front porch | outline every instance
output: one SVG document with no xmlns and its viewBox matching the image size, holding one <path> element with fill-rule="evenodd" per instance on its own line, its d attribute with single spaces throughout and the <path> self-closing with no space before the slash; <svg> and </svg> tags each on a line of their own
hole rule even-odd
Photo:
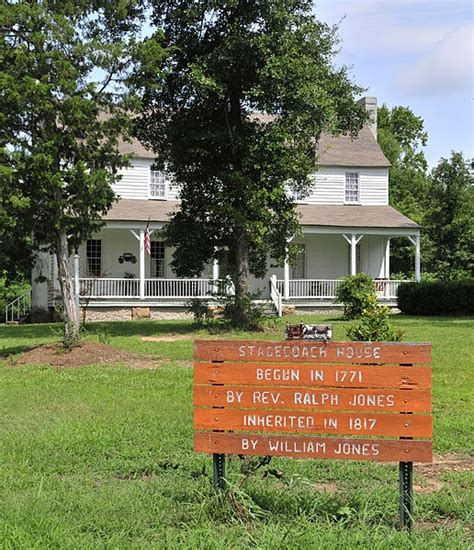
<svg viewBox="0 0 474 550">
<path fill-rule="evenodd" d="M 151 254 L 146 253 L 145 230 L 108 227 L 82 246 L 72 258 L 79 303 L 89 308 L 112 307 L 183 307 L 192 298 L 210 300 L 218 294 L 232 294 L 233 286 L 223 267 L 216 261 L 206 267 L 200 278 L 177 278 L 172 269 L 171 263 L 173 251 L 157 238 L 157 231 L 152 235 Z M 285 305 L 299 308 L 333 307 L 337 288 L 344 275 L 365 272 L 374 278 L 377 295 L 380 301 L 389 305 L 396 305 L 397 290 L 401 280 L 390 280 L 390 231 L 367 229 L 363 234 L 359 228 L 357 234 L 344 230 L 305 228 L 304 234 L 296 243 L 299 249 L 296 265 L 291 266 L 287 263 L 281 267 L 271 267 L 272 263 L 269 258 L 267 276 L 262 279 L 251 278 L 251 290 L 258 293 L 259 300 L 268 302 L 279 315 Z M 415 244 L 415 271 L 419 275 L 419 241 L 416 235 L 407 235 Z"/>
<path fill-rule="evenodd" d="M 299 250 L 295 266 L 285 264 L 279 267 L 269 257 L 267 274 L 263 279 L 251 279 L 251 290 L 259 292 L 259 298 L 280 315 L 286 305 L 301 308 L 333 307 L 337 288 L 342 278 L 348 274 L 367 273 L 374 279 L 379 301 L 392 306 L 396 305 L 397 289 L 401 281 L 390 279 L 390 239 L 394 237 L 406 237 L 414 244 L 414 264 L 415 280 L 420 280 L 420 228 L 413 222 L 389 207 L 347 207 L 306 205 L 300 207 L 302 234 L 295 242 Z M 129 201 L 118 203 L 123 210 L 113 216 L 99 233 L 82 245 L 71 258 L 77 301 L 84 307 L 96 310 L 110 308 L 156 308 L 173 310 L 182 309 L 191 298 L 210 300 L 217 294 L 232 293 L 233 289 L 226 266 L 215 261 L 209 264 L 197 278 L 177 278 L 172 267 L 173 250 L 160 239 L 160 230 L 166 223 L 165 215 L 146 221 L 149 213 L 142 209 L 144 201 Z M 59 294 L 55 260 L 51 257 L 47 291 L 49 307 L 53 306 Z M 146 233 L 147 224 L 151 234 L 150 251 L 147 250 Z"/>
</svg>

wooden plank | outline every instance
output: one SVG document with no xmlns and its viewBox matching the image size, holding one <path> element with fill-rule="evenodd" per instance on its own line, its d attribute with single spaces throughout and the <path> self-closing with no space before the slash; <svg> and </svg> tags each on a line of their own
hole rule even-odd
<svg viewBox="0 0 474 550">
<path fill-rule="evenodd" d="M 309 340 L 305 341 L 222 341 L 199 340 L 195 341 L 194 356 L 196 360 L 213 361 L 291 362 L 302 362 L 321 363 L 330 362 L 369 364 L 380 363 L 425 364 L 431 362 L 431 345 L 424 343 L 405 343 L 365 342 L 317 342 Z"/>
<path fill-rule="evenodd" d="M 432 421 L 431 416 L 414 414 L 406 415 L 397 414 L 365 413 L 318 412 L 282 411 L 277 412 L 248 410 L 213 409 L 195 408 L 194 413 L 194 429 L 199 430 L 228 430 L 291 433 L 317 433 L 355 435 L 375 435 L 397 437 L 432 437 Z"/>
<path fill-rule="evenodd" d="M 214 407 L 279 410 L 284 409 L 307 410 L 347 410 L 393 412 L 431 412 L 431 392 L 427 390 L 345 389 L 319 389 L 275 387 L 223 386 L 194 386 L 194 405 L 202 407 Z"/>
<path fill-rule="evenodd" d="M 264 386 L 268 385 L 275 386 L 345 387 L 350 388 L 391 388 L 427 390 L 431 388 L 431 368 L 424 366 L 418 367 L 396 366 L 375 366 L 308 364 L 298 363 L 273 365 L 258 363 L 218 363 L 204 362 L 195 364 L 194 373 L 194 384 L 227 384 Z"/>
<path fill-rule="evenodd" d="M 351 438 L 288 436 L 270 436 L 250 434 L 195 432 L 194 441 L 194 450 L 198 452 L 266 456 L 276 456 L 298 458 L 355 460 L 388 461 L 432 462 L 432 441 L 386 440 Z"/>
</svg>

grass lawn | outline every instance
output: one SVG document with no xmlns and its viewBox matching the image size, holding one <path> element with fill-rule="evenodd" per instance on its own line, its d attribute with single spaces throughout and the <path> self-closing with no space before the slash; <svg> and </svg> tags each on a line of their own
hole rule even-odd
<svg viewBox="0 0 474 550">
<path fill-rule="evenodd" d="M 247 478 L 241 475 L 239 458 L 232 458 L 228 473 L 233 498 L 221 499 L 211 491 L 212 459 L 192 452 L 192 339 L 156 342 L 141 341 L 142 336 L 191 334 L 194 339 L 208 333 L 194 330 L 189 322 L 136 322 L 90 324 L 86 338 L 163 360 L 163 366 L 156 369 L 133 369 L 123 365 L 107 367 L 55 368 L 34 365 L 12 366 L 4 357 L 23 351 L 36 344 L 59 340 L 60 325 L 0 326 L 0 545 L 1 549 L 164 548 L 325 548 L 330 549 L 377 548 L 456 549 L 472 545 L 474 500 L 472 471 L 448 465 L 433 471 L 415 465 L 415 484 L 419 486 L 415 501 L 415 527 L 412 534 L 398 531 L 394 526 L 398 515 L 398 466 L 373 463 L 276 459 Z M 434 452 L 448 460 L 472 456 L 474 319 L 416 318 L 393 316 L 394 323 L 406 331 L 404 340 L 433 342 Z M 344 339 L 344 321 L 314 316 L 305 318 L 314 322 L 333 322 L 335 329 L 334 339 Z M 280 321 L 273 331 L 256 337 L 264 339 L 281 339 L 284 322 Z M 255 338 L 254 334 L 234 332 L 225 336 L 231 338 Z"/>
</svg>

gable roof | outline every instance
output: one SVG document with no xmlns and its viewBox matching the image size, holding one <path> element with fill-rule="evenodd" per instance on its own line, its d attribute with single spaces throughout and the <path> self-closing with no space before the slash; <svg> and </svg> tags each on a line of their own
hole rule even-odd
<svg viewBox="0 0 474 550">
<path fill-rule="evenodd" d="M 304 226 L 337 227 L 382 228 L 405 229 L 415 229 L 420 228 L 417 224 L 390 206 L 385 205 L 379 206 L 326 205 L 325 205 L 309 204 L 305 205 L 297 205 L 297 211 L 300 216 L 300 224 Z M 142 200 L 134 199 L 120 199 L 103 218 L 108 221 L 158 222 L 167 222 L 171 213 L 177 209 L 179 201 Z"/>
<path fill-rule="evenodd" d="M 389 167 L 390 163 L 385 156 L 373 135 L 366 125 L 361 130 L 356 138 L 352 138 L 346 135 L 334 136 L 323 133 L 316 148 L 317 163 L 322 166 L 361 167 Z M 138 158 L 155 159 L 156 155 L 149 149 L 148 149 L 136 139 L 132 139 L 130 143 L 124 142 L 120 142 L 119 147 L 119 151 L 124 154 L 131 154 Z"/>
<path fill-rule="evenodd" d="M 360 131 L 357 137 L 354 139 L 347 135 L 333 136 L 326 134 L 322 134 L 316 150 L 317 160 L 318 164 L 322 166 L 343 166 L 366 167 L 389 167 L 390 163 L 385 156 L 372 133 L 368 127 L 364 126 Z"/>
</svg>

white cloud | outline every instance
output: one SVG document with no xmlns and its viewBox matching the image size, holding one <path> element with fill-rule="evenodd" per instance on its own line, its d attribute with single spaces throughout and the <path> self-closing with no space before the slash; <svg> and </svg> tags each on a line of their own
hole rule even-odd
<svg viewBox="0 0 474 550">
<path fill-rule="evenodd" d="M 430 50 L 450 31 L 468 18 L 472 18 L 472 5 L 469 0 L 452 0 L 448 3 L 444 0 L 318 0 L 316 4 L 316 14 L 322 19 L 332 23 L 342 21 L 340 27 L 340 35 L 342 39 L 342 49 L 350 56 L 378 57 L 383 56 L 416 55 Z"/>
<path fill-rule="evenodd" d="M 427 95 L 436 95 L 464 91 L 469 92 L 473 85 L 473 38 L 474 28 L 471 24 L 458 28 L 446 34 L 432 49 L 412 63 L 404 67 L 397 76 L 394 83 L 398 90 L 408 94 Z"/>
</svg>

